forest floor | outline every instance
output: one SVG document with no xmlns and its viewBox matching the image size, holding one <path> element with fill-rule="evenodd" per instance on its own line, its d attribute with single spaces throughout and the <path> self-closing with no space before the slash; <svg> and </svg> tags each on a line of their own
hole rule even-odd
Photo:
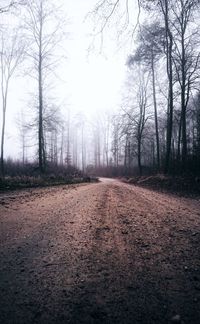
<svg viewBox="0 0 200 324">
<path fill-rule="evenodd" d="M 32 189 L 1 193 L 0 198 L 0 324 L 52 324 L 75 323 L 150 324 L 175 323 L 200 324 L 200 197 L 195 198 L 177 197 L 109 179 L 102 179 L 100 183 Z"/>
<path fill-rule="evenodd" d="M 170 193 L 174 195 L 189 197 L 196 197 L 200 196 L 200 177 L 188 176 L 170 176 L 162 174 L 156 174 L 158 175 L 146 176 L 141 176 L 130 178 L 122 178 L 122 182 L 123 181 L 127 183 L 137 185 L 143 187 L 149 188 L 156 191 Z"/>
</svg>

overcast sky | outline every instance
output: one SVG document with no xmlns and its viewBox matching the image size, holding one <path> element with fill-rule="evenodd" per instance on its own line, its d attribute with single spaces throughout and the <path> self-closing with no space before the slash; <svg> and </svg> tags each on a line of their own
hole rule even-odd
<svg viewBox="0 0 200 324">
<path fill-rule="evenodd" d="M 66 1 L 65 8 L 69 18 L 69 37 L 66 50 L 68 59 L 65 64 L 65 72 L 63 76 L 66 82 L 67 88 L 67 93 L 72 109 L 80 110 L 91 113 L 97 110 L 102 110 L 114 108 L 118 101 L 118 95 L 123 78 L 125 69 L 125 54 L 117 50 L 117 45 L 115 41 L 111 39 L 111 35 L 107 35 L 104 46 L 101 53 L 98 54 L 100 48 L 97 48 L 88 52 L 88 49 L 92 41 L 92 37 L 91 37 L 93 26 L 91 21 L 87 20 L 84 22 L 87 13 L 93 9 L 96 2 L 96 0 L 78 0 L 74 1 Z"/>
<path fill-rule="evenodd" d="M 127 48 L 123 47 L 119 51 L 116 39 L 112 35 L 112 31 L 106 35 L 103 48 L 100 54 L 97 42 L 95 50 L 88 53 L 88 49 L 92 40 L 91 34 L 94 27 L 89 19 L 84 22 L 86 15 L 95 7 L 96 0 L 70 0 L 64 1 L 60 0 L 64 5 L 64 9 L 67 20 L 67 26 L 66 28 L 69 33 L 65 43 L 65 52 L 68 58 L 62 62 L 59 71 L 59 78 L 56 83 L 57 89 L 58 102 L 63 103 L 62 108 L 63 115 L 69 106 L 72 112 L 77 112 L 81 111 L 88 115 L 94 115 L 98 112 L 107 110 L 112 111 L 118 107 L 121 95 L 120 90 L 123 84 L 126 69 L 125 64 L 127 54 Z M 19 152 L 19 145 L 12 146 L 18 136 L 16 121 L 17 116 L 22 109 L 26 111 L 28 96 L 24 97 L 25 92 L 28 94 L 31 84 L 24 83 L 24 78 L 17 77 L 13 81 L 11 87 L 11 93 L 9 97 L 7 116 L 8 124 L 7 122 L 5 149 L 6 156 L 15 153 L 17 159 Z"/>
</svg>

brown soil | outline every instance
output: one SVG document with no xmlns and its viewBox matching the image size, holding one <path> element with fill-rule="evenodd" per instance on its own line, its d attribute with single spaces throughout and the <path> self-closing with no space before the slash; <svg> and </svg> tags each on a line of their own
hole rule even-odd
<svg viewBox="0 0 200 324">
<path fill-rule="evenodd" d="M 114 323 L 118 324 L 157 323 L 200 323 L 200 199 L 179 198 L 122 183 L 116 180 L 105 179 L 100 183 L 69 187 L 65 186 L 52 188 L 34 189 L 2 194 L 0 198 L 0 307 L 0 323 L 5 324 L 60 323 Z"/>
</svg>

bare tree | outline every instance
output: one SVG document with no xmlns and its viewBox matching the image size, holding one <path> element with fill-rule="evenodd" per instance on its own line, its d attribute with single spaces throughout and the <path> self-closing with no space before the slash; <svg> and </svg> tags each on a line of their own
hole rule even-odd
<svg viewBox="0 0 200 324">
<path fill-rule="evenodd" d="M 59 134 L 62 133 L 63 122 L 59 107 L 58 107 L 54 104 L 51 102 L 50 104 L 44 101 L 43 122 L 43 126 L 45 150 L 45 157 L 50 160 L 50 161 L 56 165 L 58 164 L 59 142 Z"/>
<path fill-rule="evenodd" d="M 21 151 L 22 155 L 22 164 L 24 165 L 27 159 L 27 157 L 28 137 L 30 129 L 30 128 L 26 119 L 25 113 L 22 109 L 20 113 L 17 117 L 16 121 L 19 132 L 20 142 Z"/>
<path fill-rule="evenodd" d="M 76 116 L 76 128 L 77 126 L 79 130 L 80 144 L 80 166 L 83 172 L 85 171 L 86 165 L 86 149 L 85 144 L 86 146 L 85 135 L 86 126 L 85 128 L 86 120 L 86 118 L 84 114 L 80 112 Z"/>
<path fill-rule="evenodd" d="M 112 149 L 111 147 L 113 157 L 114 159 L 114 166 L 117 167 L 119 166 L 119 160 L 120 142 L 120 129 L 119 116 L 114 116 L 113 121 L 113 134 Z"/>
<path fill-rule="evenodd" d="M 156 139 L 156 145 L 152 138 L 153 134 L 153 122 L 149 122 L 148 132 L 143 132 L 143 142 L 142 146 L 146 153 L 144 156 L 146 162 L 154 161 L 155 149 L 157 146 L 157 165 L 159 166 L 162 157 L 165 166 L 164 168 L 167 173 L 174 169 L 177 156 L 182 156 L 182 166 L 185 166 L 185 162 L 194 155 L 198 146 L 199 122 L 199 113 L 194 108 L 191 102 L 191 97 L 194 96 L 199 86 L 199 65 L 200 61 L 199 48 L 199 0 L 142 0 L 128 1 L 116 0 L 114 1 L 102 0 L 97 3 L 91 15 L 96 18 L 95 36 L 100 35 L 102 39 L 105 32 L 118 17 L 117 28 L 121 29 L 121 34 L 125 38 L 125 30 L 132 26 L 132 34 L 135 30 L 132 23 L 134 18 L 130 9 L 133 2 L 138 4 L 139 11 L 144 10 L 150 17 L 151 13 L 156 17 L 156 23 L 150 25 L 146 23 L 142 27 L 138 24 L 140 32 L 140 40 L 138 48 L 134 56 L 129 57 L 129 62 L 132 66 L 132 61 L 145 62 L 146 66 L 150 67 L 152 77 L 151 84 L 152 89 Z M 118 165 L 121 143 L 123 143 L 125 165 L 130 167 L 130 163 L 133 153 L 133 139 L 136 140 L 135 131 L 138 128 L 131 126 L 140 124 L 135 115 L 129 105 L 122 105 L 126 110 L 126 114 L 129 114 L 129 118 L 124 118 L 113 133 L 114 153 Z M 157 65 L 163 74 L 156 84 L 155 69 Z M 161 87 L 159 83 L 167 79 L 165 85 Z M 161 108 L 158 116 L 158 101 Z M 140 149 L 138 145 L 137 150 L 140 156 Z M 164 64 L 165 71 L 160 66 Z M 122 141 L 118 138 L 122 135 Z M 136 138 L 140 141 L 140 135 Z M 127 23 L 121 24 L 122 20 Z M 138 104 L 138 108 L 143 105 Z M 142 163 L 138 161 L 138 165 Z"/>
<path fill-rule="evenodd" d="M 142 155 L 142 148 L 144 136 L 144 132 L 145 126 L 149 118 L 149 116 L 147 113 L 147 107 L 148 99 L 147 92 L 149 79 L 148 75 L 145 75 L 144 71 L 142 71 L 139 67 L 139 72 L 138 77 L 139 81 L 138 84 L 134 84 L 137 88 L 134 104 L 133 104 L 131 109 L 127 110 L 126 111 L 127 114 L 130 122 L 133 134 L 133 137 L 136 141 L 136 153 L 137 157 L 138 169 L 141 176 L 142 174 L 142 161 L 141 163 Z"/>
<path fill-rule="evenodd" d="M 172 0 L 136 0 L 139 9 L 138 12 L 138 18 L 140 14 L 141 7 L 147 10 L 158 9 L 162 15 L 162 21 L 164 22 L 165 34 L 165 48 L 167 65 L 166 68 L 168 79 L 168 91 L 167 128 L 167 134 L 166 155 L 165 172 L 169 171 L 171 148 L 173 121 L 174 96 L 173 91 L 173 61 L 172 57 L 173 51 L 173 37 L 171 29 L 170 18 L 170 13 L 172 2 Z M 107 0 L 103 0 L 98 2 L 93 12 L 93 15 L 98 16 L 100 21 L 100 27 L 99 32 L 102 36 L 104 30 L 110 21 L 114 16 L 116 12 L 120 7 L 123 1 L 121 0 L 117 0 L 113 2 Z M 130 19 L 129 10 L 130 5 L 130 1 L 125 1 L 125 10 L 122 10 L 122 16 L 127 17 L 126 22 L 128 22 L 124 25 L 125 29 L 133 19 Z M 136 24 L 136 26 L 138 25 L 139 19 Z"/>
<path fill-rule="evenodd" d="M 140 28 L 138 38 L 139 42 L 139 46 L 138 46 L 134 55 L 130 55 L 128 58 L 127 64 L 130 66 L 135 63 L 141 64 L 139 63 L 141 62 L 146 65 L 150 69 L 152 77 L 153 103 L 154 109 L 155 131 L 156 137 L 157 159 L 157 165 L 158 171 L 160 168 L 160 150 L 159 137 L 158 114 L 157 108 L 156 89 L 156 76 L 155 78 L 156 63 L 159 59 L 159 58 L 163 56 L 164 52 L 164 29 L 157 23 L 153 23 L 150 25 L 144 25 Z"/>
<path fill-rule="evenodd" d="M 37 82 L 38 114 L 38 147 L 39 167 L 40 173 L 44 173 L 46 165 L 45 140 L 44 131 L 44 117 L 45 101 L 44 94 L 45 86 L 48 74 L 53 73 L 56 61 L 57 61 L 53 55 L 57 46 L 62 39 L 61 27 L 63 23 L 62 19 L 58 20 L 56 15 L 58 10 L 50 1 L 44 0 L 34 0 L 36 1 L 27 0 L 25 23 L 26 36 L 29 42 L 29 47 L 27 51 L 27 55 L 32 62 L 34 74 L 32 73 Z"/>
<path fill-rule="evenodd" d="M 110 140 L 110 136 L 111 120 L 111 116 L 108 114 L 104 114 L 102 120 L 103 142 L 103 164 L 105 164 L 108 168 L 109 164 L 109 158 Z"/>
<path fill-rule="evenodd" d="M 21 62 L 23 57 L 24 51 L 24 46 L 22 41 L 19 35 L 19 29 L 13 30 L 7 30 L 3 29 L 1 32 L 1 37 L 0 62 L 1 84 L 2 108 L 2 120 L 1 143 L 1 173 L 4 177 L 4 147 L 5 135 L 6 119 L 6 115 L 8 100 L 9 88 L 10 82 L 18 66 Z"/>
<path fill-rule="evenodd" d="M 68 110 L 67 113 L 66 130 L 67 130 L 66 141 L 66 154 L 65 161 L 67 165 L 67 166 L 71 165 L 71 154 L 70 145 L 71 129 L 71 117 L 70 110 Z"/>
<path fill-rule="evenodd" d="M 200 56 L 198 48 L 199 37 L 197 28 L 191 28 L 191 23 L 193 23 L 195 18 L 194 15 L 195 11 L 198 9 L 200 4 L 198 0 L 182 0 L 180 1 L 175 1 L 172 7 L 174 35 L 174 42 L 175 46 L 174 51 L 174 61 L 176 72 L 177 80 L 180 86 L 181 108 L 181 113 L 179 133 L 179 153 L 180 151 L 180 140 L 182 137 L 182 159 L 184 169 L 187 158 L 187 137 L 186 120 L 187 108 L 189 101 L 191 90 L 192 85 L 198 80 L 199 76 L 199 66 Z"/>
</svg>

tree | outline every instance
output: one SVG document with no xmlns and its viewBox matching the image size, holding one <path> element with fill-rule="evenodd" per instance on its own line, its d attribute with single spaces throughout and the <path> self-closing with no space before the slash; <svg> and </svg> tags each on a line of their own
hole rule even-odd
<svg viewBox="0 0 200 324">
<path fill-rule="evenodd" d="M 113 135 L 112 148 L 112 152 L 114 160 L 114 166 L 117 167 L 119 166 L 119 160 L 120 142 L 119 138 L 120 136 L 120 127 L 119 116 L 114 116 L 113 121 Z"/>
<path fill-rule="evenodd" d="M 37 83 L 37 97 L 38 105 L 37 103 L 38 113 L 38 151 L 39 169 L 41 174 L 45 172 L 46 164 L 45 140 L 44 127 L 45 94 L 45 85 L 47 85 L 47 76 L 52 73 L 56 62 L 54 55 L 57 46 L 61 40 L 62 36 L 61 31 L 61 26 L 63 23 L 62 19 L 58 20 L 56 14 L 58 10 L 50 1 L 44 0 L 27 0 L 25 23 L 26 36 L 29 42 L 29 47 L 27 51 L 27 55 L 32 62 L 33 67 L 34 77 Z"/>
<path fill-rule="evenodd" d="M 160 168 L 160 151 L 159 136 L 158 117 L 156 91 L 155 69 L 156 63 L 163 54 L 164 52 L 163 45 L 164 47 L 164 29 L 157 23 L 154 22 L 150 25 L 144 25 L 140 28 L 138 38 L 139 44 L 134 55 L 130 55 L 127 63 L 129 66 L 135 63 L 141 64 L 141 62 L 146 65 L 150 69 L 152 77 L 153 103 L 154 109 L 155 131 L 156 137 L 157 159 L 157 165 L 158 171 Z"/>
<path fill-rule="evenodd" d="M 134 17 L 131 8 L 133 4 L 138 3 L 139 13 L 142 9 L 146 16 L 146 22 L 141 26 L 138 19 L 136 25 L 139 31 L 139 43 L 134 55 L 129 56 L 128 65 L 136 64 L 137 65 L 144 64 L 151 72 L 151 83 L 154 113 L 156 140 L 155 144 L 153 132 L 153 122 L 148 122 L 148 131 L 144 132 L 141 146 L 145 153 L 142 157 L 144 157 L 146 162 L 154 161 L 155 149 L 157 147 L 157 165 L 163 162 L 165 174 L 171 172 L 183 166 L 182 171 L 186 170 L 186 162 L 196 160 L 196 152 L 199 151 L 199 107 L 199 102 L 194 104 L 191 99 L 192 97 L 197 98 L 196 94 L 199 87 L 199 65 L 200 61 L 199 46 L 199 0 L 141 0 L 129 1 L 116 0 L 112 1 L 106 0 L 102 0 L 97 3 L 92 14 L 98 24 L 95 27 L 95 36 L 100 35 L 102 40 L 105 31 L 109 27 L 118 19 L 117 25 L 118 31 L 124 38 L 129 25 L 132 30 L 131 37 L 136 29 L 133 25 Z M 125 166 L 129 167 L 132 162 L 133 151 L 137 149 L 132 145 L 135 140 L 140 141 L 140 136 L 136 137 L 136 125 L 139 125 L 139 119 L 136 118 L 135 111 L 130 111 L 130 105 L 126 104 L 121 106 L 125 109 L 126 116 L 125 118 L 122 113 L 118 116 L 121 120 L 113 135 L 113 141 L 115 149 L 113 152 L 118 160 L 120 155 L 120 147 L 123 147 Z M 162 75 L 160 80 L 156 80 L 156 70 L 157 66 Z M 148 24 L 148 19 L 147 14 L 151 19 L 153 15 L 153 23 Z M 140 149 L 138 145 L 137 151 L 140 156 Z M 147 130 L 146 124 L 143 130 Z M 132 42 L 132 37 L 128 39 Z M 160 108 L 158 113 L 158 103 Z"/>
<path fill-rule="evenodd" d="M 1 32 L 1 38 L 0 61 L 1 85 L 2 107 L 2 120 L 1 143 L 1 175 L 4 176 L 4 147 L 5 135 L 6 119 L 6 115 L 8 100 L 9 88 L 10 82 L 18 66 L 22 62 L 24 51 L 24 46 L 19 34 L 19 29 L 14 30 L 5 28 Z"/>
<path fill-rule="evenodd" d="M 21 150 L 22 156 L 22 162 L 23 166 L 24 166 L 27 159 L 27 140 L 28 134 L 30 130 L 28 123 L 26 119 L 26 117 L 23 110 L 22 109 L 16 120 L 17 126 L 19 131 L 20 143 Z"/>
<path fill-rule="evenodd" d="M 107 113 L 102 116 L 102 127 L 103 143 L 103 165 L 109 166 L 109 150 L 110 132 L 111 120 L 111 116 Z"/>
<path fill-rule="evenodd" d="M 144 132 L 145 126 L 149 118 L 147 114 L 147 100 L 148 102 L 147 93 L 149 79 L 148 75 L 145 75 L 144 71 L 141 70 L 141 67 L 139 67 L 138 78 L 139 80 L 137 85 L 136 83 L 137 90 L 135 99 L 135 103 L 133 105 L 132 111 L 128 112 L 128 116 L 133 128 L 133 134 L 136 141 L 136 149 L 137 159 L 139 174 L 142 175 L 142 147 L 144 136 Z"/>
<path fill-rule="evenodd" d="M 49 159 L 50 161 L 56 165 L 57 165 L 58 161 L 59 141 L 59 133 L 62 132 L 63 122 L 62 117 L 60 113 L 59 107 L 52 103 L 51 104 L 44 102 L 44 106 L 45 108 L 43 114 L 43 128 L 45 143 L 45 156 L 47 160 Z"/>
<path fill-rule="evenodd" d="M 136 1 L 128 0 L 127 1 L 119 0 L 112 1 L 106 0 L 99 0 L 96 4 L 93 10 L 88 15 L 93 18 L 95 22 L 94 31 L 94 36 L 100 35 L 101 39 L 101 43 L 103 41 L 103 37 L 105 29 L 110 26 L 112 20 L 116 21 L 119 29 L 119 33 L 122 34 L 130 27 L 131 36 L 132 36 L 139 22 L 141 4 L 140 4 L 142 0 L 134 0 Z M 136 6 L 138 11 L 136 22 L 135 24 L 133 23 L 136 10 Z"/>
<path fill-rule="evenodd" d="M 187 137 L 186 120 L 187 108 L 189 101 L 191 91 L 191 87 L 194 82 L 196 82 L 199 77 L 198 73 L 199 71 L 199 61 L 200 57 L 199 50 L 195 46 L 198 40 L 198 33 L 196 27 L 191 29 L 191 25 L 194 21 L 194 12 L 196 11 L 200 4 L 198 0 L 183 0 L 179 1 L 175 1 L 172 7 L 172 12 L 174 17 L 173 21 L 174 33 L 174 42 L 175 46 L 174 53 L 174 61 L 176 72 L 177 80 L 180 86 L 181 106 L 181 112 L 179 138 L 182 138 L 182 159 L 184 170 L 187 158 Z M 179 145 L 180 147 L 180 140 Z"/>
<path fill-rule="evenodd" d="M 164 22 L 165 40 L 166 66 L 167 75 L 168 79 L 168 96 L 167 119 L 167 130 L 165 168 L 165 172 L 169 171 L 172 138 L 173 122 L 174 95 L 173 90 L 173 61 L 172 57 L 173 49 L 173 37 L 171 29 L 170 20 L 170 12 L 172 0 L 137 0 L 138 8 L 138 16 L 139 18 L 141 8 L 150 11 L 153 9 L 158 9 L 162 15 L 163 21 Z M 99 32 L 101 35 L 109 22 L 113 17 L 119 9 L 121 4 L 122 4 L 122 0 L 116 0 L 111 3 L 107 0 L 101 0 L 96 6 L 92 14 L 96 16 L 102 17 L 101 20 Z M 122 10 L 122 15 L 127 22 L 124 26 L 125 30 L 130 22 L 129 15 L 129 11 L 130 1 L 125 1 L 125 10 Z M 136 26 L 138 25 L 139 19 L 138 17 Z"/>
<path fill-rule="evenodd" d="M 173 57 L 172 59 L 173 51 L 173 37 L 171 29 L 169 14 L 170 15 L 171 0 L 158 0 L 157 3 L 163 16 L 165 31 L 165 46 L 166 60 L 167 64 L 166 66 L 168 81 L 168 96 L 167 119 L 167 133 L 166 146 L 165 169 L 165 173 L 169 172 L 171 153 L 172 136 L 173 126 L 173 122 L 174 100 L 174 95 L 173 88 L 174 84 L 173 79 Z"/>
<path fill-rule="evenodd" d="M 81 154 L 80 161 L 80 166 L 83 172 L 85 171 L 86 165 L 86 159 L 85 136 L 85 130 L 86 118 L 84 114 L 82 113 L 78 113 L 76 117 L 77 121 L 77 125 L 80 131 L 80 150 Z"/>
</svg>

